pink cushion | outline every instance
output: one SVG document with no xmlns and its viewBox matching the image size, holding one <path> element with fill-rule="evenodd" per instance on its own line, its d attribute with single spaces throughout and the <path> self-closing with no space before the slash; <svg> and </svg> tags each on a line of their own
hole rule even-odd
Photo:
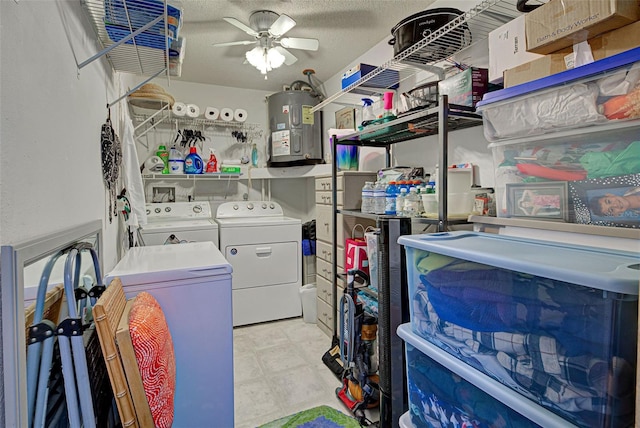
<svg viewBox="0 0 640 428">
<path fill-rule="evenodd" d="M 174 402 L 176 367 L 172 338 L 161 307 L 152 295 L 146 292 L 141 292 L 135 298 L 129 316 L 129 325 L 131 338 L 144 388 L 156 428 L 170 428 L 172 424 L 174 415 Z"/>
</svg>

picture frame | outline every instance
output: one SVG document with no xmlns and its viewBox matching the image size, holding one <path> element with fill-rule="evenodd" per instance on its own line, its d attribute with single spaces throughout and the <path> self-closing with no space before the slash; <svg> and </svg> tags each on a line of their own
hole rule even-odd
<svg viewBox="0 0 640 428">
<path fill-rule="evenodd" d="M 569 220 L 568 198 L 568 186 L 566 181 L 549 181 L 551 182 L 527 183 L 507 183 L 506 188 L 507 216 L 509 217 L 566 222 Z"/>
<path fill-rule="evenodd" d="M 335 120 L 337 129 L 356 129 L 355 120 L 355 109 L 350 107 L 345 107 L 335 112 Z"/>
<path fill-rule="evenodd" d="M 573 207 L 574 219 L 575 223 L 617 227 L 640 228 L 640 174 L 627 174 L 627 175 L 598 178 L 569 182 L 569 196 Z"/>
</svg>

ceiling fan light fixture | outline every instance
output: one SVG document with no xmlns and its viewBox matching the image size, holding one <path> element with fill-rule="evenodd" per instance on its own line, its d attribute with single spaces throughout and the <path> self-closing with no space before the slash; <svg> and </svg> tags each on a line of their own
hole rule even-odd
<svg viewBox="0 0 640 428">
<path fill-rule="evenodd" d="M 256 47 L 245 54 L 247 60 L 250 64 L 258 69 L 262 74 L 266 74 L 267 72 L 279 67 L 284 63 L 286 57 L 276 50 L 277 49 L 271 48 Z"/>
</svg>

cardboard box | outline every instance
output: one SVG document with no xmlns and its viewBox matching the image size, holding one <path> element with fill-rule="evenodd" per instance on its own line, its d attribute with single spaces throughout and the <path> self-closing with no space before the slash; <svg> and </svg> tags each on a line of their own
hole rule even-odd
<svg viewBox="0 0 640 428">
<path fill-rule="evenodd" d="M 573 48 L 566 48 L 558 52 L 550 54 L 525 64 L 515 67 L 504 72 L 504 88 L 524 83 L 554 74 L 573 68 Z M 631 24 L 598 36 L 588 40 L 595 61 L 609 57 L 640 46 L 640 20 Z"/>
<path fill-rule="evenodd" d="M 502 83 L 504 71 L 534 60 L 543 56 L 541 54 L 532 53 L 527 51 L 525 31 L 525 15 L 520 16 L 488 33 L 489 61 L 489 76 L 488 78 L 490 83 Z"/>
<path fill-rule="evenodd" d="M 476 103 L 480 101 L 483 95 L 487 92 L 488 84 L 488 69 L 484 68 L 479 68 L 471 67 L 463 71 L 438 83 L 438 90 L 440 95 L 448 95 L 448 103 L 474 107 Z"/>
<path fill-rule="evenodd" d="M 552 0 L 525 15 L 525 27 L 528 51 L 543 54 L 551 53 L 580 42 L 585 41 L 598 35 L 629 24 L 640 19 L 640 6 L 638 0 Z"/>
</svg>

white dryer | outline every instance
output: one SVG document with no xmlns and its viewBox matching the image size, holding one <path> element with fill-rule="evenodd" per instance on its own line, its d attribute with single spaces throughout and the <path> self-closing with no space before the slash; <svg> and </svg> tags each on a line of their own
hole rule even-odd
<svg viewBox="0 0 640 428">
<path fill-rule="evenodd" d="M 222 203 L 216 211 L 216 221 L 219 226 L 220 250 L 233 268 L 232 290 L 233 302 L 233 325 L 238 326 L 301 316 L 302 312 L 299 294 L 302 280 L 301 253 L 301 220 L 284 216 L 282 207 L 274 202 L 246 201 Z"/>
<path fill-rule="evenodd" d="M 208 201 L 199 201 L 195 202 L 153 203 L 146 204 L 147 224 L 143 227 L 141 232 L 145 245 L 162 245 L 166 243 L 204 242 L 211 241 L 218 247 L 218 224 L 213 220 L 211 207 Z"/>
</svg>

